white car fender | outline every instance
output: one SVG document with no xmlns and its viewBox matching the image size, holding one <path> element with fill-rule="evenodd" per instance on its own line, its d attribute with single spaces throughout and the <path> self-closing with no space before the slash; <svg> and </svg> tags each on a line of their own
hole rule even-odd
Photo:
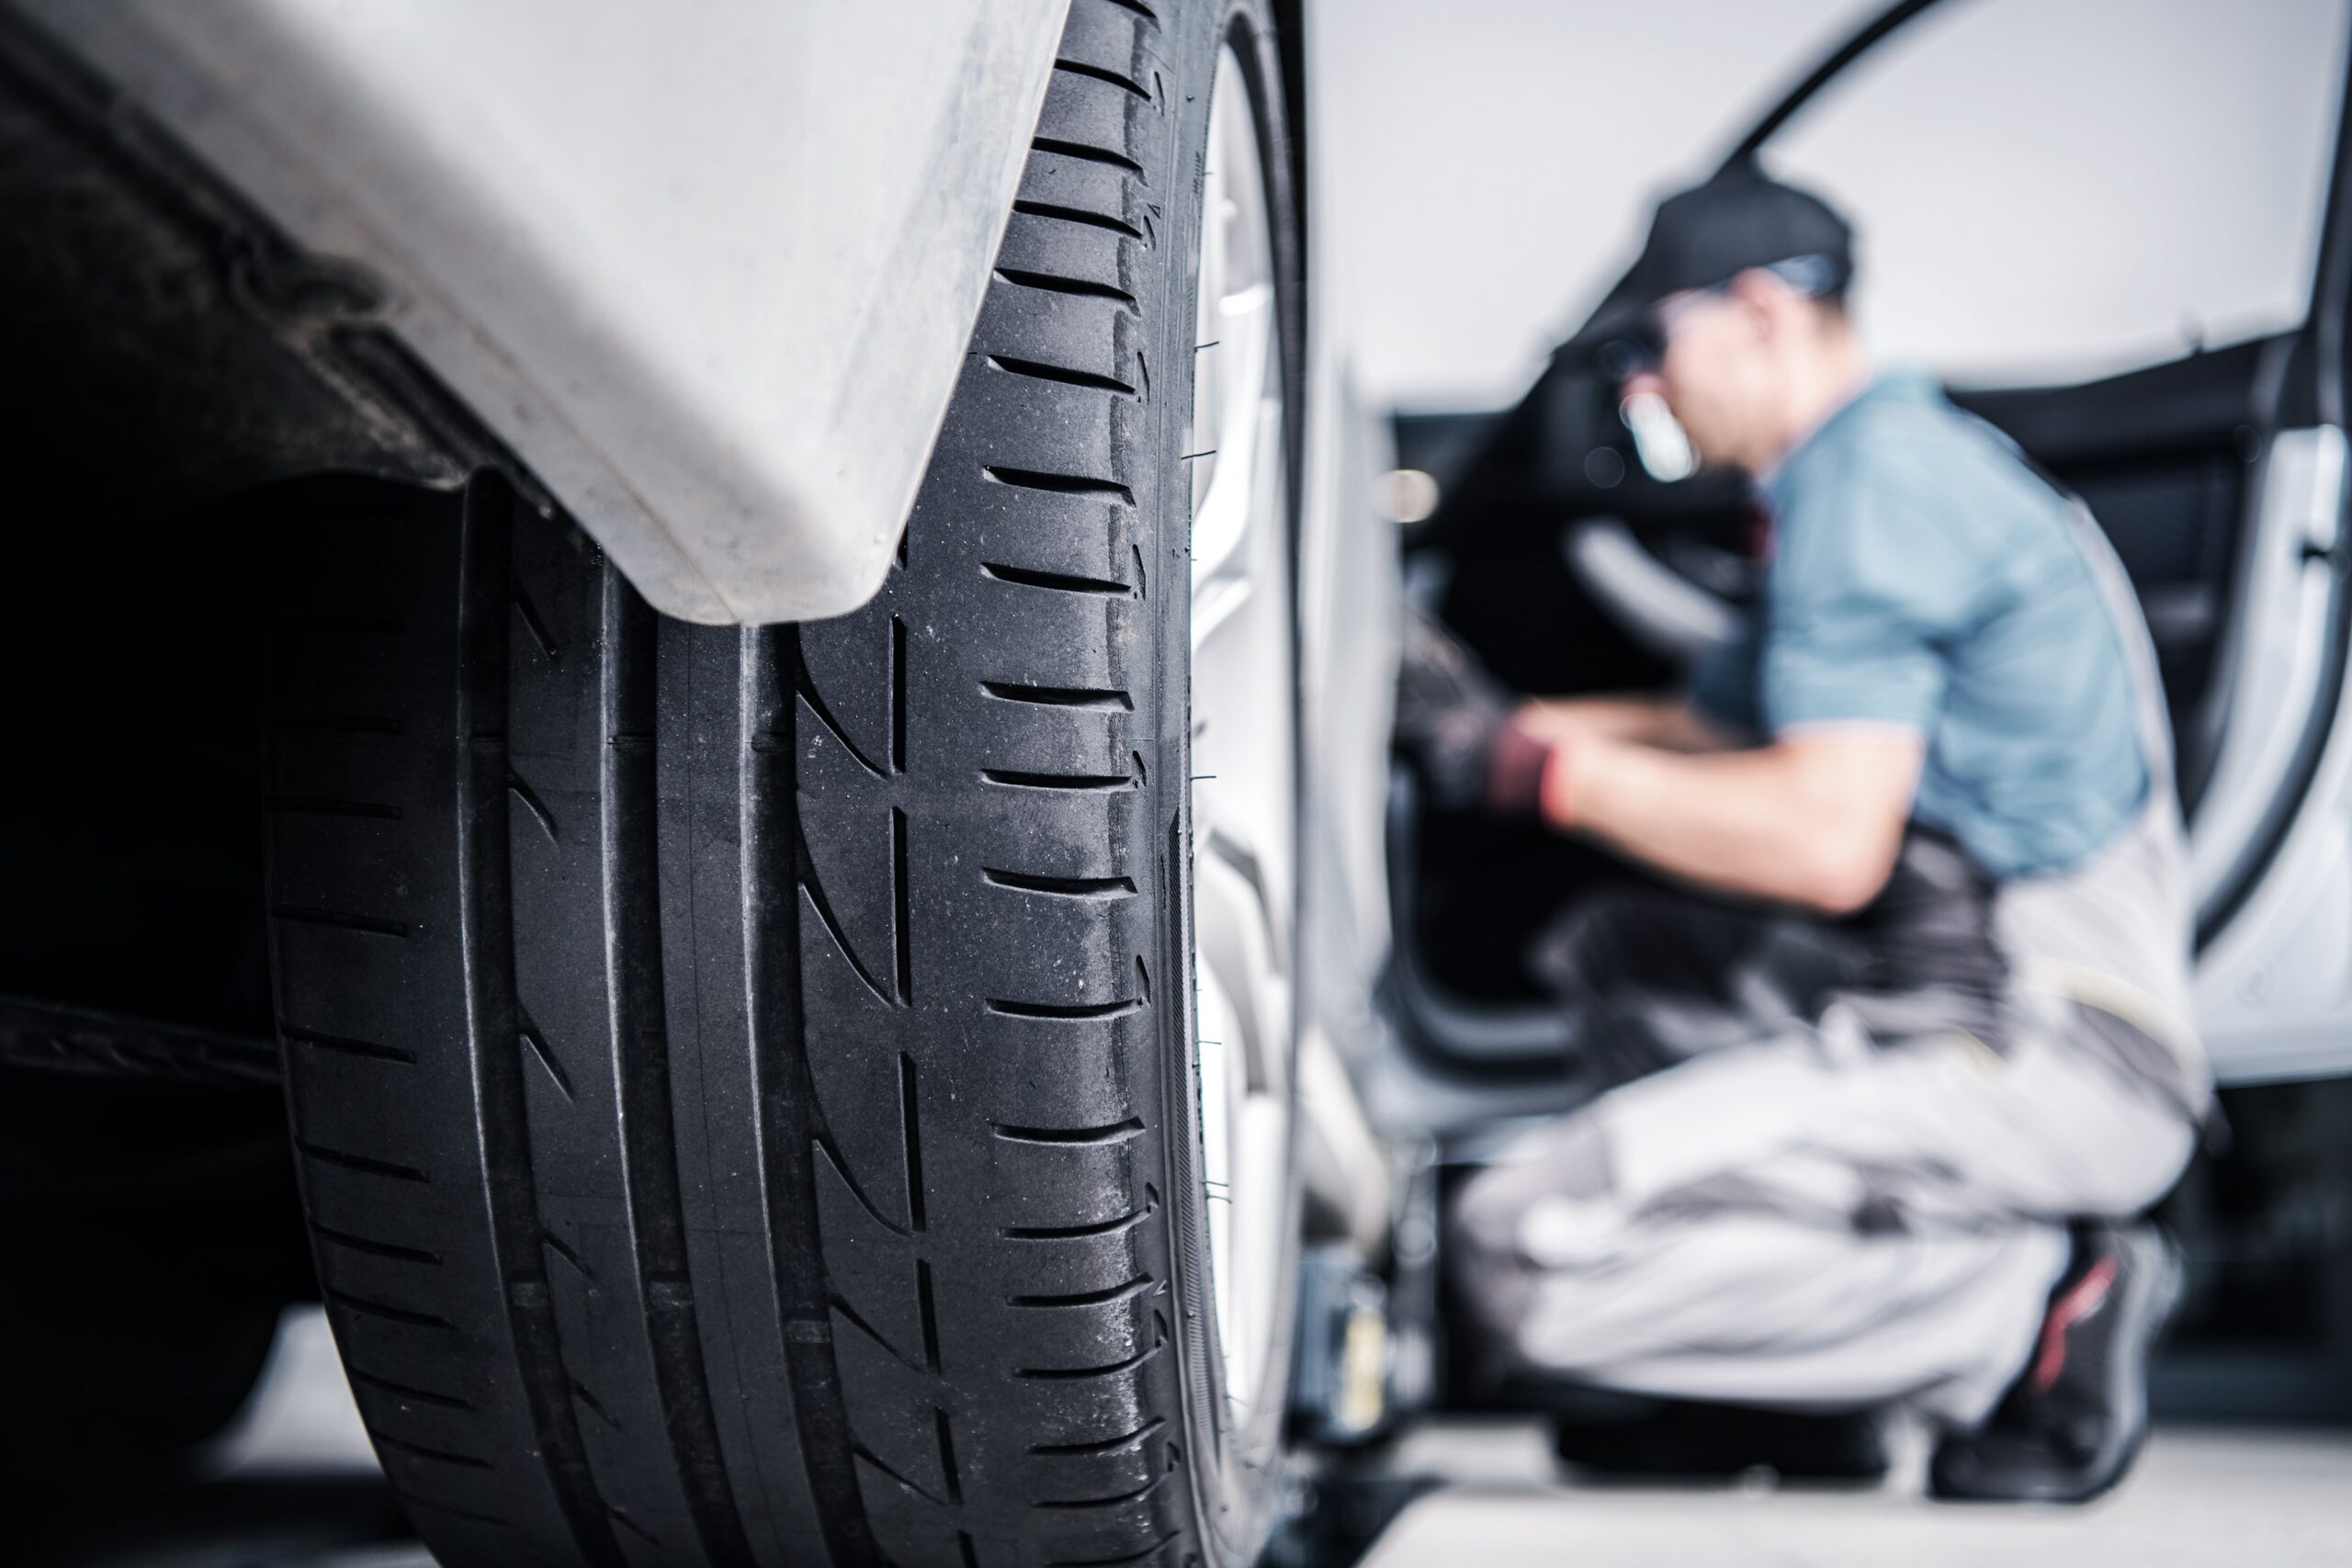
<svg viewBox="0 0 2352 1568">
<path fill-rule="evenodd" d="M 956 383 L 1052 70 L 1067 0 L 805 0 L 668 6 L 615 0 L 3 0 L 28 17 L 220 175 L 298 244 L 366 270 L 387 290 L 391 330 L 532 468 L 659 610 L 701 623 L 762 623 L 839 615 L 868 598 L 886 570 Z"/>
</svg>

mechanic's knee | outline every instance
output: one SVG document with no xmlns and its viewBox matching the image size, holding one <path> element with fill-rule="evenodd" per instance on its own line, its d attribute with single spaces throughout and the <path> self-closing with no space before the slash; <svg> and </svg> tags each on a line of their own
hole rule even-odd
<svg viewBox="0 0 2352 1568">
<path fill-rule="evenodd" d="M 1455 1287 L 1455 1296 L 1476 1327 L 1498 1339 L 1509 1340 L 1515 1337 L 1534 1288 L 1532 1271 L 1521 1254 L 1516 1237 L 1527 1200 L 1511 1167 L 1489 1167 L 1470 1179 L 1458 1193 L 1446 1217 L 1446 1267 Z"/>
<path fill-rule="evenodd" d="M 2192 1157 L 2199 1134 L 2199 1127 L 2177 1116 L 2151 1112 L 2145 1127 L 2128 1147 L 2108 1150 L 2100 1161 L 2094 1190 L 2089 1193 L 2084 1211 L 2106 1218 L 2121 1219 L 2139 1215 L 2156 1204 L 2172 1190 Z"/>
<path fill-rule="evenodd" d="M 1487 1269 L 1518 1262 L 1513 1238 L 1525 1199 L 1510 1178 L 1513 1175 L 1509 1167 L 1487 1166 L 1468 1179 L 1457 1192 L 1448 1215 L 1447 1237 L 1457 1269 Z"/>
</svg>

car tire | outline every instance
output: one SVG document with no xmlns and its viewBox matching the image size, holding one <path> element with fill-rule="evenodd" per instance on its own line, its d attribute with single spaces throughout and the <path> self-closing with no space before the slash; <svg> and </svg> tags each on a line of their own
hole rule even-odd
<svg viewBox="0 0 2352 1568">
<path fill-rule="evenodd" d="M 276 542 L 268 897 L 288 1107 L 322 1293 L 363 1417 L 418 1530 L 447 1564 L 1238 1564 L 1269 1529 L 1284 1374 L 1282 1336 L 1250 1359 L 1257 1389 L 1227 1389 L 1209 1269 L 1193 973 L 1187 564 L 1196 252 L 1213 83 L 1248 84 L 1280 265 L 1287 430 L 1296 431 L 1295 236 L 1272 35 L 1257 1 L 1076 0 L 1014 210 L 933 458 L 886 583 L 859 612 L 802 626 L 714 629 L 656 616 L 582 533 L 487 472 L 454 496 L 354 480 L 311 484 Z"/>
</svg>

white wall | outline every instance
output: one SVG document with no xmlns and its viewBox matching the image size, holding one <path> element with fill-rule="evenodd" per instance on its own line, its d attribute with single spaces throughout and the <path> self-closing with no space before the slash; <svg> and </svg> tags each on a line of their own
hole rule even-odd
<svg viewBox="0 0 2352 1568">
<path fill-rule="evenodd" d="M 1788 168 L 1821 177 L 1863 229 L 1862 319 L 1887 351 L 1961 374 L 2086 374 L 2178 350 L 2188 316 L 2209 342 L 2281 325 L 2300 311 L 2345 48 L 2342 0 L 1950 0 L 1861 69 L 1854 96 L 1790 128 Z M 1315 15 L 1318 202 L 1324 283 L 1370 402 L 1486 407 L 1510 400 L 1632 255 L 1655 194 L 1701 176 L 1782 88 L 1880 7 L 1877 0 L 1323 0 Z"/>
</svg>

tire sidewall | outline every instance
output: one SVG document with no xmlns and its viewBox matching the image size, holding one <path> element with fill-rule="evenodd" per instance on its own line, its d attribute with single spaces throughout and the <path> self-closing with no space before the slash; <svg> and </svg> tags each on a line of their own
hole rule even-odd
<svg viewBox="0 0 2352 1568">
<path fill-rule="evenodd" d="M 1166 925 L 1181 944 L 1172 966 L 1182 1004 L 1162 1012 L 1161 1055 L 1166 1066 L 1170 1270 L 1183 1320 L 1177 1339 L 1191 1482 L 1208 1560 L 1223 1565 L 1252 1562 L 1272 1526 L 1280 1485 L 1298 1269 L 1297 1110 L 1295 1070 L 1285 1075 L 1290 1135 L 1283 1166 L 1285 1223 L 1272 1343 L 1261 1363 L 1262 1384 L 1245 1427 L 1233 1427 L 1223 1376 L 1202 1177 L 1201 1092 L 1191 979 L 1196 954 L 1193 862 L 1187 854 L 1165 880 L 1178 904 Z M 1181 85 L 1170 88 L 1181 118 L 1169 188 L 1182 192 L 1183 207 L 1171 229 L 1171 272 L 1160 349 L 1166 363 L 1181 367 L 1156 430 L 1164 528 L 1171 541 L 1160 557 L 1173 581 L 1189 581 L 1189 485 L 1181 468 L 1192 409 L 1207 134 L 1220 51 L 1230 42 L 1250 96 L 1275 254 L 1278 336 L 1285 407 L 1287 604 L 1295 796 L 1300 740 L 1297 525 L 1304 414 L 1298 216 L 1293 197 L 1280 66 L 1271 10 L 1259 0 L 1218 0 L 1184 15 Z M 1193 845 L 1190 593 L 1162 594 L 1163 752 L 1181 762 L 1166 773 L 1185 845 Z M 1298 1013 L 1295 987 L 1287 1049 L 1295 1062 Z M 1300 946 L 1296 896 L 1290 915 L 1294 953 Z M 1303 812 L 1294 817 L 1294 845 Z"/>
</svg>

